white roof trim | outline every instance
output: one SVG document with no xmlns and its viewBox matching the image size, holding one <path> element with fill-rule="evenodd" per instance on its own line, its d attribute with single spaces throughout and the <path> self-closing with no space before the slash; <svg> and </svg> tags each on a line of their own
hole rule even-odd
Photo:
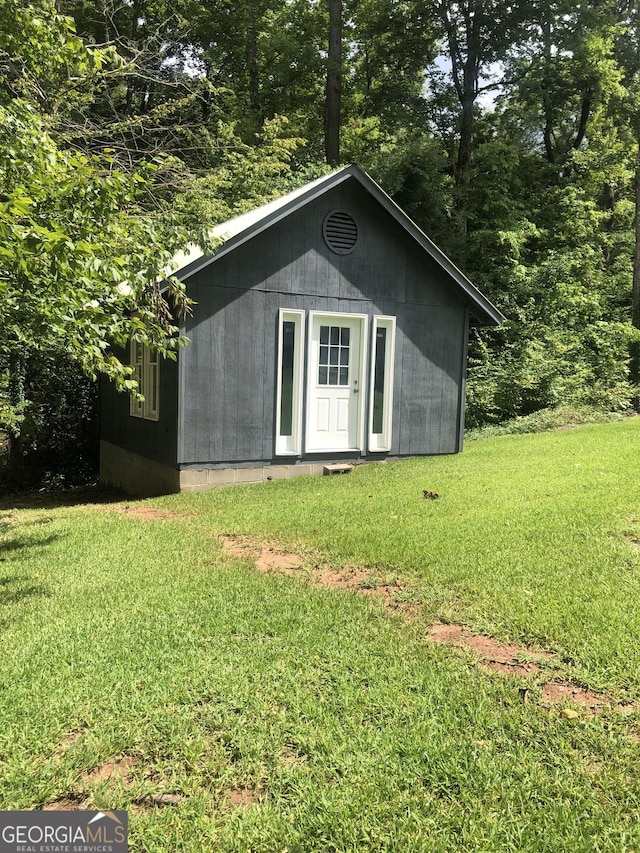
<svg viewBox="0 0 640 853">
<path fill-rule="evenodd" d="M 315 188 L 326 182 L 328 178 L 344 170 L 338 170 L 323 176 L 283 196 L 273 200 L 261 206 L 216 226 L 212 230 L 212 235 L 225 242 L 255 225 L 263 219 L 271 215 L 308 192 L 312 192 Z"/>
<path fill-rule="evenodd" d="M 256 208 L 217 225 L 210 229 L 209 236 L 214 243 L 223 244 L 252 227 L 305 194 L 312 191 L 323 183 L 330 177 L 344 170 L 340 169 L 321 177 L 283 196 L 279 197 Z M 196 244 L 189 243 L 185 250 L 176 253 L 165 269 L 166 275 L 171 275 L 189 266 L 201 258 L 208 257 Z"/>
</svg>

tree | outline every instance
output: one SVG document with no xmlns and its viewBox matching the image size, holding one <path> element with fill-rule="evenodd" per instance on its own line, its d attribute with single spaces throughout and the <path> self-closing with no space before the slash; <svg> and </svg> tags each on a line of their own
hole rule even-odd
<svg viewBox="0 0 640 853">
<path fill-rule="evenodd" d="M 632 165 L 634 217 L 633 227 L 634 243 L 633 271 L 631 291 L 631 319 L 635 328 L 640 330 L 640 10 L 635 0 L 624 0 L 617 10 L 623 25 L 619 31 L 616 43 L 616 54 L 622 73 L 622 85 L 625 96 L 617 101 L 616 122 L 621 138 L 634 155 L 634 161 Z M 636 386 L 636 407 L 640 406 L 640 337 L 631 344 L 631 377 Z"/>
<path fill-rule="evenodd" d="M 525 15 L 525 7 L 519 3 L 488 2 L 484 0 L 438 0 L 437 9 L 445 34 L 447 50 L 446 55 L 451 65 L 451 77 L 460 108 L 458 145 L 453 170 L 456 193 L 457 223 L 458 229 L 463 238 L 467 232 L 466 198 L 470 182 L 476 108 L 478 98 L 484 88 L 493 88 L 494 84 L 482 85 L 482 79 L 490 77 L 490 68 L 504 59 L 509 48 L 522 37 L 522 26 Z"/>
<path fill-rule="evenodd" d="M 621 70 L 614 54 L 615 44 L 621 29 L 617 14 L 609 2 L 587 5 L 564 2 L 550 4 L 543 2 L 538 4 L 536 19 L 529 24 L 527 41 L 514 46 L 508 57 L 508 75 L 515 81 L 511 89 L 526 118 L 540 132 L 544 154 L 549 163 L 561 165 L 587 141 L 589 123 L 619 90 Z"/>
<path fill-rule="evenodd" d="M 328 52 L 327 69 L 326 92 L 325 154 L 327 163 L 335 168 L 340 162 L 341 99 L 342 97 L 342 25 L 343 5 L 342 0 L 328 0 L 329 6 Z"/>
<path fill-rule="evenodd" d="M 634 392 L 628 374 L 629 346 L 636 336 L 630 323 L 629 296 L 633 252 L 632 207 L 629 197 L 631 173 L 628 154 L 606 112 L 595 109 L 590 125 L 588 144 L 570 152 L 562 165 L 548 163 L 542 144 L 531 147 L 528 132 L 519 122 L 517 113 L 507 106 L 479 123 L 469 204 L 470 217 L 469 260 L 475 282 L 494 300 L 508 320 L 496 333 L 476 332 L 471 345 L 469 412 L 471 423 L 520 415 L 551 406 L 578 404 L 617 410 L 628 408 Z"/>
<path fill-rule="evenodd" d="M 57 14 L 51 0 L 40 0 L 27 6 L 3 0 L 0 48 L 0 121 L 4 134 L 0 155 L 0 426 L 10 431 L 19 447 L 20 426 L 27 401 L 24 389 L 25 364 L 32 352 L 59 353 L 78 364 L 86 375 L 106 374 L 121 388 L 136 392 L 130 367 L 118 359 L 111 347 L 125 345 L 129 339 L 139 340 L 170 358 L 181 343 L 175 318 L 189 307 L 181 284 L 169 278 L 164 290 L 165 267 L 172 254 L 187 242 L 186 232 L 175 222 L 142 213 L 137 200 L 152 178 L 153 168 L 149 166 L 129 175 L 117 169 L 109 154 L 98 157 L 60 148 L 45 126 L 49 118 L 40 112 L 46 92 L 39 83 L 64 77 L 74 92 L 82 89 L 89 75 L 111 59 L 108 55 L 87 49 L 75 35 L 71 21 Z"/>
<path fill-rule="evenodd" d="M 187 241 L 180 228 L 164 228 L 162 223 L 136 210 L 136 200 L 146 179 L 144 172 L 127 175 L 112 168 L 108 158 L 97 159 L 58 148 L 30 105 L 20 100 L 0 107 L 0 117 L 5 133 L 5 144 L 0 151 L 0 330 L 0 348 L 50 348 L 64 350 L 91 375 L 101 372 L 122 383 L 130 373 L 109 351 L 109 344 L 122 344 L 133 336 L 167 354 L 176 348 L 174 317 L 159 283 L 172 252 Z M 181 311 L 186 305 L 181 287 L 172 281 L 167 292 Z"/>
</svg>

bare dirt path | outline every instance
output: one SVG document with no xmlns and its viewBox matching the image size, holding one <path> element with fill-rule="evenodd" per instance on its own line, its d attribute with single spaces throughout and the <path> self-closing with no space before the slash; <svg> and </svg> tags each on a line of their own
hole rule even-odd
<svg viewBox="0 0 640 853">
<path fill-rule="evenodd" d="M 556 705 L 575 706 L 594 713 L 608 709 L 620 714 L 632 714 L 636 709 L 637 703 L 617 703 L 606 695 L 570 680 L 555 676 L 563 664 L 553 653 L 521 645 L 499 641 L 495 638 L 477 633 L 460 624 L 437 622 L 426 627 L 427 640 L 471 653 L 480 667 L 506 676 L 524 679 L 535 678 L 539 704 L 549 706 Z M 224 553 L 252 561 L 258 571 L 306 578 L 310 583 L 338 590 L 349 590 L 379 599 L 387 609 L 411 619 L 419 616 L 420 602 L 407 595 L 408 586 L 399 578 L 392 584 L 377 584 L 369 571 L 348 566 L 338 569 L 324 566 L 310 567 L 301 555 L 290 551 L 279 543 L 259 541 L 250 537 L 221 535 L 220 540 Z M 521 687 L 520 692 L 524 702 L 534 701 L 535 692 L 528 687 Z M 554 677 L 545 680 L 550 670 L 554 673 Z M 571 712 L 567 710 L 564 716 L 572 716 Z"/>
</svg>

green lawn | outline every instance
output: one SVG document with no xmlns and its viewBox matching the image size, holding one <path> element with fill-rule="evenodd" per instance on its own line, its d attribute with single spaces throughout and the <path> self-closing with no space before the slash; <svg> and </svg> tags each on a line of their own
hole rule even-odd
<svg viewBox="0 0 640 853">
<path fill-rule="evenodd" d="M 639 711 L 625 716 L 610 709 L 569 718 L 537 701 L 539 684 L 548 677 L 570 678 L 623 702 L 640 699 L 640 418 L 552 433 L 470 441 L 462 455 L 364 466 L 347 476 L 308 478 L 145 502 L 166 514 L 144 518 L 116 503 L 0 511 L 0 809 L 32 809 L 63 800 L 129 811 L 131 850 L 302 853 L 309 851 L 640 851 Z M 554 670 L 530 677 L 531 702 L 522 703 L 521 681 L 483 671 L 465 654 L 429 642 L 425 628 L 436 619 L 460 621 L 482 632 L 555 652 Z M 368 568 L 371 586 L 399 578 L 420 610 L 417 620 L 394 616 L 377 599 L 309 583 L 320 563 Z M 297 577 L 260 574 L 248 561 L 221 553 L 220 532 L 286 542 L 305 555 L 308 570 Z M 175 793 L 172 804 L 152 804 L 150 796 Z M 423 489 L 439 492 L 439 500 L 424 500 Z"/>
</svg>

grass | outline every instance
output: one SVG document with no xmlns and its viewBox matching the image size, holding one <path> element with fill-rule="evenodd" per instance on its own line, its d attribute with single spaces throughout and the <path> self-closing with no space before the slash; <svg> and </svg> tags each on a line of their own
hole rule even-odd
<svg viewBox="0 0 640 853">
<path fill-rule="evenodd" d="M 126 808 L 130 815 L 130 844 L 133 851 L 284 851 L 623 851 L 640 849 L 637 716 L 580 711 L 572 720 L 535 702 L 523 704 L 518 681 L 481 671 L 470 658 L 426 641 L 425 626 L 437 617 L 460 621 L 486 633 L 555 651 L 563 675 L 622 700 L 639 699 L 640 678 L 640 501 L 637 470 L 640 418 L 538 435 L 512 435 L 471 442 L 463 455 L 363 466 L 348 476 L 301 479 L 142 502 L 166 512 L 146 519 L 112 504 L 0 511 L 0 809 L 32 809 L 73 796 L 94 808 Z M 245 560 L 221 554 L 218 533 L 285 541 L 316 563 L 369 567 L 373 583 L 401 577 L 422 605 L 419 619 L 393 618 L 374 598 L 309 585 L 304 579 L 260 574 Z M 131 762 L 128 775 L 90 773 L 125 757 Z M 180 794 L 178 803 L 162 807 L 143 799 L 162 792 Z M 439 492 L 439 500 L 424 500 L 423 489 Z"/>
<path fill-rule="evenodd" d="M 622 420 L 626 416 L 621 412 L 608 412 L 595 408 L 583 406 L 559 406 L 539 410 L 528 415 L 518 416 L 496 425 L 487 425 L 470 430 L 465 433 L 465 441 L 471 441 L 483 438 L 512 434 L 538 433 L 543 431 L 573 427 L 584 424 L 597 423 L 604 423 Z"/>
</svg>

